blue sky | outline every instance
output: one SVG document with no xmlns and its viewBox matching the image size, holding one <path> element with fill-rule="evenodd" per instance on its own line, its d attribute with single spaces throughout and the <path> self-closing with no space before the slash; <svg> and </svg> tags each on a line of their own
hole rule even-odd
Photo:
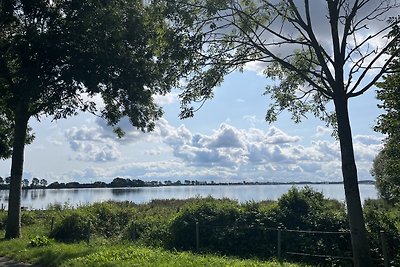
<svg viewBox="0 0 400 267">
<path fill-rule="evenodd" d="M 265 123 L 264 116 L 270 101 L 268 96 L 263 95 L 264 89 L 271 81 L 250 68 L 242 73 L 236 72 L 227 76 L 223 84 L 215 90 L 215 97 L 190 119 L 179 120 L 179 100 L 176 91 L 164 97 L 156 97 L 157 102 L 164 107 L 165 115 L 158 123 L 155 132 L 144 134 L 129 126 L 128 120 L 123 120 L 120 125 L 127 133 L 124 138 L 118 139 L 104 121 L 90 114 L 83 114 L 63 120 L 52 122 L 50 118 L 44 118 L 39 122 L 32 120 L 31 125 L 36 135 L 35 142 L 26 148 L 24 178 L 30 179 L 33 177 L 44 178 L 50 181 L 68 181 L 93 182 L 98 180 L 109 181 L 118 176 L 146 180 L 182 180 L 233 181 L 341 181 L 339 145 L 331 135 L 331 129 L 326 128 L 324 123 L 310 116 L 298 125 L 291 121 L 289 114 L 282 114 L 274 124 Z M 369 172 L 373 158 L 380 149 L 383 136 L 373 131 L 376 118 L 381 112 L 377 107 L 374 88 L 366 94 L 351 101 L 350 107 L 355 149 L 360 179 L 371 179 Z M 4 177 L 9 175 L 10 161 L 0 161 L 0 175 Z"/>
</svg>

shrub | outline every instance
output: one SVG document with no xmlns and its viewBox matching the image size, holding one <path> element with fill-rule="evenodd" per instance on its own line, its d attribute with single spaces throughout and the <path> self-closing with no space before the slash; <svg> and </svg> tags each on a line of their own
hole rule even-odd
<svg viewBox="0 0 400 267">
<path fill-rule="evenodd" d="M 23 211 L 21 214 L 21 225 L 24 226 L 33 225 L 36 221 L 35 216 L 35 212 L 31 211 Z"/>
<path fill-rule="evenodd" d="M 84 240 L 88 237 L 88 234 L 90 230 L 91 225 L 90 224 L 91 219 L 88 215 L 78 211 L 71 212 L 62 219 L 61 223 L 57 224 L 56 225 L 53 230 L 50 234 L 51 237 L 53 237 L 57 240 L 61 241 L 70 242 Z"/>
<path fill-rule="evenodd" d="M 391 261 L 391 266 L 400 266 L 400 219 L 400 207 L 390 205 L 383 200 L 367 200 L 364 204 L 364 209 L 366 224 L 369 231 L 370 243 L 373 254 L 373 258 L 378 259 L 383 258 L 381 247 L 382 247 L 380 233 L 382 230 L 385 234 L 387 243 L 389 250 L 389 258 Z"/>
<path fill-rule="evenodd" d="M 169 221 L 164 218 L 150 217 L 146 217 L 142 218 L 135 221 L 132 221 L 127 229 L 127 234 L 129 239 L 133 240 L 133 233 L 135 230 L 135 238 L 145 245 L 156 247 L 160 247 L 167 246 L 170 241 L 171 237 L 170 229 L 170 225 Z"/>
<path fill-rule="evenodd" d="M 0 229 L 5 229 L 6 225 L 7 217 L 7 212 L 5 211 L 0 211 Z"/>
<path fill-rule="evenodd" d="M 275 210 L 276 204 L 270 203 L 263 204 L 259 203 L 249 202 L 242 206 L 240 215 L 236 223 L 235 238 L 236 248 L 234 254 L 249 256 L 267 257 L 267 258 L 276 256 L 276 250 L 277 232 L 270 229 L 275 229 L 279 226 L 276 218 Z"/>
<path fill-rule="evenodd" d="M 107 237 L 117 236 L 122 234 L 124 230 L 129 224 L 130 221 L 135 217 L 136 211 L 132 204 L 125 202 L 117 203 L 119 202 L 104 202 L 102 203 L 96 203 L 83 209 L 87 213 L 91 214 L 91 216 L 95 219 L 92 221 L 93 225 L 93 230 L 98 234 Z"/>
<path fill-rule="evenodd" d="M 226 200 L 218 200 L 210 198 L 205 198 L 189 204 L 183 207 L 171 223 L 171 237 L 172 235 L 171 245 L 180 249 L 195 249 L 196 245 L 196 222 L 199 222 L 200 232 L 200 241 L 202 249 L 218 250 L 216 251 L 226 250 L 230 250 L 233 245 L 232 238 L 228 238 L 231 232 L 228 228 L 233 225 L 234 225 L 239 216 L 239 205 L 236 201 Z"/>
<path fill-rule="evenodd" d="M 325 199 L 322 193 L 316 191 L 309 187 L 305 187 L 301 189 L 293 187 L 285 194 L 281 196 L 278 200 L 275 213 L 277 222 L 280 222 L 282 229 L 294 229 L 324 232 L 344 232 L 348 227 L 347 220 L 344 208 L 338 201 Z M 313 234 L 307 233 L 282 231 L 282 250 L 286 251 L 299 252 L 314 254 L 339 256 L 347 256 L 351 257 L 351 242 L 349 233 L 339 234 L 317 233 Z M 320 260 L 311 259 L 311 263 L 320 264 Z M 339 264 L 345 264 L 344 262 Z"/>
<path fill-rule="evenodd" d="M 39 247 L 48 246 L 50 243 L 50 239 L 48 237 L 44 236 L 36 236 L 36 237 L 31 240 L 30 239 L 29 246 L 34 247 Z"/>
</svg>

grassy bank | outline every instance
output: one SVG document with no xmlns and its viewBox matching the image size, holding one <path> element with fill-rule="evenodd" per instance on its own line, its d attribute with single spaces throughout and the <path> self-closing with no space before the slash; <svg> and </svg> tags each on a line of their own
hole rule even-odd
<svg viewBox="0 0 400 267">
<path fill-rule="evenodd" d="M 86 242 L 68 243 L 63 243 L 53 240 L 49 240 L 50 243 L 42 246 L 34 247 L 30 244 L 33 240 L 37 239 L 36 234 L 38 233 L 45 234 L 45 228 L 38 226 L 30 226 L 23 229 L 23 238 L 12 240 L 0 240 L 0 247 L 1 254 L 19 261 L 34 263 L 42 266 L 87 267 L 107 266 L 130 267 L 138 266 L 143 267 L 172 266 L 198 267 L 207 266 L 232 266 L 243 267 L 247 266 L 274 267 L 296 267 L 304 265 L 274 261 L 265 261 L 233 258 L 211 254 L 196 254 L 188 252 L 169 251 L 161 248 L 151 248 L 131 242 L 123 242 L 116 240 L 109 240 L 101 238 L 96 238 L 88 244 Z M 0 232 L 2 236 L 5 232 Z"/>
</svg>

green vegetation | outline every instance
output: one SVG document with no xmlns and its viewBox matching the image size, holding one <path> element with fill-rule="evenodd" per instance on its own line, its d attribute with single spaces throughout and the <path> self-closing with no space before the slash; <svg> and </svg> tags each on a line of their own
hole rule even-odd
<svg viewBox="0 0 400 267">
<path fill-rule="evenodd" d="M 218 1 L 212 0 L 196 1 L 183 1 L 179 9 L 181 13 L 195 14 L 197 28 L 192 31 L 200 34 L 205 43 L 199 62 L 208 66 L 194 73 L 181 94 L 181 118 L 192 117 L 204 101 L 213 98 L 215 88 L 223 82 L 225 76 L 234 71 L 245 69 L 249 62 L 265 63 L 260 65 L 264 75 L 276 82 L 266 84 L 265 92 L 271 99 L 265 118 L 269 122 L 276 121 L 279 115 L 286 111 L 290 113 L 294 122 L 298 123 L 303 119 L 313 115 L 334 127 L 340 145 L 343 180 L 346 193 L 346 204 L 354 256 L 354 266 L 360 267 L 373 266 L 369 253 L 370 249 L 358 186 L 358 177 L 353 144 L 349 112 L 352 108 L 350 99 L 358 97 L 371 89 L 381 76 L 390 70 L 390 64 L 398 53 L 398 47 L 393 48 L 399 41 L 398 29 L 394 34 L 386 35 L 392 28 L 399 29 L 399 21 L 397 17 L 390 17 L 390 13 L 398 9 L 398 2 L 379 0 L 365 0 L 361 1 L 341 0 L 332 0 L 318 1 L 320 12 L 314 12 L 315 2 L 307 0 L 299 1 Z M 371 44 L 379 42 L 383 35 L 386 43 L 370 53 Z M 386 21 L 390 22 L 373 29 L 368 26 L 377 21 Z M 385 55 L 392 48 L 394 53 Z M 349 46 L 350 42 L 357 45 Z"/>
<path fill-rule="evenodd" d="M 347 221 L 344 205 L 336 201 L 325 199 L 322 194 L 307 187 L 301 190 L 293 188 L 277 201 L 240 203 L 227 199 L 200 198 L 184 200 L 156 200 L 146 204 L 137 204 L 126 202 L 107 202 L 74 208 L 58 205 L 50 206 L 48 210 L 22 211 L 23 239 L 0 240 L 0 253 L 19 260 L 32 262 L 44 266 L 172 266 L 205 266 L 300 266 L 295 264 L 281 264 L 275 261 L 277 257 L 277 227 L 281 229 L 281 238 L 282 260 L 304 264 L 327 266 L 350 266 L 349 260 L 293 255 L 286 252 L 294 252 L 310 254 L 351 257 L 351 249 L 350 234 L 346 232 Z M 389 255 L 393 265 L 400 264 L 400 209 L 388 205 L 381 201 L 370 200 L 365 203 L 365 214 L 373 258 L 378 259 L 382 258 L 380 231 L 385 231 L 390 250 Z M 6 212 L 0 211 L 0 235 L 5 231 Z M 196 221 L 199 229 L 199 249 L 196 243 Z M 306 230 L 302 232 L 289 231 L 297 229 Z M 305 231 L 320 231 L 316 233 L 309 233 Z M 331 232 L 343 232 L 335 235 Z"/>
<path fill-rule="evenodd" d="M 376 186 L 381 197 L 391 204 L 400 203 L 400 143 L 399 145 L 400 134 L 399 130 L 400 124 L 400 80 L 399 69 L 400 67 L 399 58 L 398 56 L 391 66 L 393 71 L 385 77 L 383 82 L 376 84 L 380 88 L 377 92 L 377 98 L 383 102 L 379 106 L 385 113 L 379 116 L 375 130 L 387 135 L 383 148 L 374 160 L 372 172 L 376 179 Z M 399 29 L 395 28 L 392 34 L 399 35 Z M 400 48 L 398 43 L 396 49 Z M 390 51 L 394 54 L 398 52 Z"/>
<path fill-rule="evenodd" d="M 93 113 L 103 118 L 114 130 L 120 138 L 124 133 L 116 124 L 123 118 L 128 118 L 131 125 L 142 131 L 150 131 L 154 129 L 155 123 L 163 114 L 162 108 L 155 103 L 153 95 L 165 95 L 178 85 L 180 79 L 188 75 L 192 67 L 192 59 L 202 46 L 200 40 L 193 39 L 186 27 L 193 23 L 189 18 L 183 17 L 160 1 L 122 0 L 94 1 L 74 0 L 61 0 L 53 1 L 42 0 L 38 1 L 0 1 L 0 159 L 11 157 L 11 179 L 9 185 L 9 208 L 7 225 L 5 234 L 6 238 L 19 238 L 21 231 L 21 221 L 20 204 L 24 153 L 25 145 L 32 142 L 34 136 L 29 126 L 30 119 L 49 116 L 56 120 L 72 116 L 81 111 Z M 48 183 L 34 178 L 30 187 L 44 186 Z M 101 97 L 104 105 L 96 105 L 95 97 Z"/>
</svg>

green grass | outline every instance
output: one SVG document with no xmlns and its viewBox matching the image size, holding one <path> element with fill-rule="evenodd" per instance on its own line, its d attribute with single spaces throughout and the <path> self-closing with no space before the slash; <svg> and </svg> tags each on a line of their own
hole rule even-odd
<svg viewBox="0 0 400 267">
<path fill-rule="evenodd" d="M 34 263 L 44 267 L 47 266 L 61 266 L 65 267 L 70 266 L 83 266 L 87 267 L 94 266 L 131 266 L 139 266 L 143 267 L 158 266 L 176 266 L 195 267 L 208 266 L 212 267 L 217 266 L 231 266 L 244 267 L 248 266 L 273 267 L 298 267 L 303 265 L 272 261 L 247 260 L 209 254 L 197 254 L 186 252 L 169 251 L 164 249 L 144 247 L 130 242 L 122 243 L 121 241 L 99 238 L 92 240 L 89 245 L 84 242 L 74 243 L 62 243 L 51 240 L 49 245 L 41 247 L 30 247 L 29 242 L 38 235 L 45 235 L 47 230 L 43 225 L 36 225 L 23 227 L 23 237 L 19 239 L 8 240 L 0 239 L 0 248 L 1 254 L 19 261 Z M 0 235 L 4 237 L 4 231 L 0 231 Z"/>
<path fill-rule="evenodd" d="M 104 250 L 68 261 L 62 266 L 80 266 L 85 267 L 94 266 L 102 266 L 151 267 L 155 266 L 194 267 L 208 266 L 216 267 L 220 266 L 247 267 L 255 266 L 266 267 L 273 267 L 284 266 L 291 267 L 300 266 L 294 264 L 274 262 L 265 262 L 254 260 L 244 260 L 225 257 L 212 255 L 196 255 L 192 253 L 184 252 L 172 252 L 159 249 L 153 249 L 142 247 L 129 246 L 131 247 L 123 247 Z"/>
</svg>

